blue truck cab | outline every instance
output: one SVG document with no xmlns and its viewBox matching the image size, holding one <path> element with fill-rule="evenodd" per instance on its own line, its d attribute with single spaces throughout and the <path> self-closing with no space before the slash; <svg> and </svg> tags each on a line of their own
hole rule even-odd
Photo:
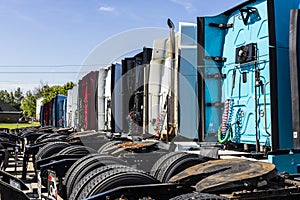
<svg viewBox="0 0 300 200">
<path fill-rule="evenodd" d="M 299 148 L 300 141 L 298 135 L 299 123 L 295 122 L 299 117 L 299 111 L 297 107 L 299 103 L 298 78 L 297 51 L 290 48 L 298 49 L 297 39 L 292 39 L 291 32 L 297 38 L 298 16 L 292 13 L 298 11 L 300 0 L 249 0 L 217 16 L 197 17 L 197 36 L 198 46 L 197 50 L 198 88 L 200 113 L 199 137 L 201 141 L 217 141 L 223 144 L 230 142 L 255 146 L 257 151 L 268 149 L 272 151 L 269 156 L 269 161 L 279 165 L 283 160 L 273 158 L 280 156 L 287 156 L 288 163 L 292 163 L 292 172 L 296 172 L 297 165 L 300 161 L 294 148 Z M 279 154 L 273 153 L 280 150 Z M 289 56 L 294 52 L 295 56 Z"/>
</svg>

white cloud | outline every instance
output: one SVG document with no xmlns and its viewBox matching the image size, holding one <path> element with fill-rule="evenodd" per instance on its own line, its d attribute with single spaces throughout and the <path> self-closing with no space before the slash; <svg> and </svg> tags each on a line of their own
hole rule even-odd
<svg viewBox="0 0 300 200">
<path fill-rule="evenodd" d="M 102 6 L 97 10 L 104 12 L 111 12 L 115 11 L 115 8 L 114 7 L 106 6 Z"/>
<path fill-rule="evenodd" d="M 194 8 L 191 2 L 188 1 L 190 0 L 170 0 L 170 1 L 179 5 L 183 6 L 186 11 L 188 12 L 192 12 L 196 11 L 196 10 L 195 6 Z"/>
</svg>

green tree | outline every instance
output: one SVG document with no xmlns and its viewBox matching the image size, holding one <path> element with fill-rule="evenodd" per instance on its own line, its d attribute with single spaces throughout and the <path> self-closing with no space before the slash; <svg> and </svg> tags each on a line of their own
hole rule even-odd
<svg viewBox="0 0 300 200">
<path fill-rule="evenodd" d="M 75 84 L 72 82 L 67 82 L 65 85 L 61 86 L 58 85 L 50 87 L 45 88 L 44 93 L 43 91 L 43 96 L 45 99 L 43 101 L 44 104 L 51 101 L 55 96 L 59 94 L 63 95 L 67 95 L 68 91 L 68 90 L 73 88 Z"/>
<path fill-rule="evenodd" d="M 18 87 L 17 90 L 13 91 L 14 92 L 9 92 L 6 90 L 0 90 L 0 100 L 1 100 L 14 107 L 18 110 L 20 110 L 21 102 L 24 97 L 23 94 L 24 93 L 20 90 L 22 89 Z"/>
<path fill-rule="evenodd" d="M 62 86 L 56 85 L 51 87 L 46 84 L 42 83 L 39 87 L 35 89 L 33 93 L 30 91 L 26 92 L 26 96 L 22 99 L 21 107 L 22 111 L 25 116 L 30 116 L 35 117 L 36 111 L 36 100 L 39 98 L 44 97 L 43 104 L 44 104 L 51 101 L 57 94 L 67 95 L 68 90 L 73 88 L 76 85 L 72 82 L 67 82 L 66 84 Z"/>
<path fill-rule="evenodd" d="M 13 105 L 16 109 L 20 110 L 22 99 L 24 98 L 23 93 L 24 92 L 22 92 L 20 87 L 18 87 L 17 90 L 14 91 L 13 95 L 14 99 L 13 101 Z"/>
<path fill-rule="evenodd" d="M 10 101 L 10 93 L 6 90 L 1 90 L 0 95 L 0 100 L 2 100 L 6 102 L 7 103 L 11 102 Z"/>
<path fill-rule="evenodd" d="M 31 91 L 27 91 L 26 94 L 26 95 L 22 100 L 21 107 L 23 115 L 28 116 L 35 116 L 36 110 L 36 99 L 35 95 L 33 95 Z"/>
</svg>

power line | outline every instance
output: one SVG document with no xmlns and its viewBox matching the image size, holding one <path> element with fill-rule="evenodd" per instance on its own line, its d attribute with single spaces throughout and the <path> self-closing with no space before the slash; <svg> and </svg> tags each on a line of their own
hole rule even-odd
<svg viewBox="0 0 300 200">
<path fill-rule="evenodd" d="M 26 71 L 22 72 L 16 71 L 12 72 L 14 71 L 10 71 L 6 72 L 0 72 L 0 74 L 45 74 L 43 73 L 52 74 L 73 74 L 84 73 L 88 73 L 91 71 L 85 71 L 69 72 L 53 72 L 47 71 L 35 72 L 37 71 L 32 72 Z"/>
<path fill-rule="evenodd" d="M 99 66 L 103 66 L 103 67 L 108 65 L 110 64 L 92 64 L 88 65 L 72 64 L 68 64 L 64 65 L 0 65 L 0 68 L 53 68 L 53 67 L 57 68 L 70 67 L 90 67 Z"/>
</svg>

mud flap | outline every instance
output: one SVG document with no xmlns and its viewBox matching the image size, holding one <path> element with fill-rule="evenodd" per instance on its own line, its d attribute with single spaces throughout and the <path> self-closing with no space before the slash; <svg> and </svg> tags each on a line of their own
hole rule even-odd
<svg viewBox="0 0 300 200">
<path fill-rule="evenodd" d="M 42 187 L 41 174 L 40 170 L 37 170 L 37 185 L 38 189 L 37 187 L 38 191 L 37 189 L 38 193 L 38 199 L 41 199 L 42 195 Z"/>
<path fill-rule="evenodd" d="M 299 86 L 299 77 L 300 79 L 299 70 L 299 61 L 298 57 L 299 47 L 299 25 L 300 21 L 299 12 L 298 8 L 290 11 L 290 22 L 289 41 L 290 49 L 289 47 L 290 69 L 291 84 L 292 110 L 295 112 L 292 112 L 293 128 L 294 149 L 295 148 L 299 148 L 300 146 L 299 134 L 300 132 L 300 124 L 299 107 L 300 109 L 299 98 L 300 93 Z"/>
<path fill-rule="evenodd" d="M 48 170 L 48 198 L 52 200 L 57 200 L 57 193 L 56 178 L 56 173 L 54 171 Z"/>
</svg>

